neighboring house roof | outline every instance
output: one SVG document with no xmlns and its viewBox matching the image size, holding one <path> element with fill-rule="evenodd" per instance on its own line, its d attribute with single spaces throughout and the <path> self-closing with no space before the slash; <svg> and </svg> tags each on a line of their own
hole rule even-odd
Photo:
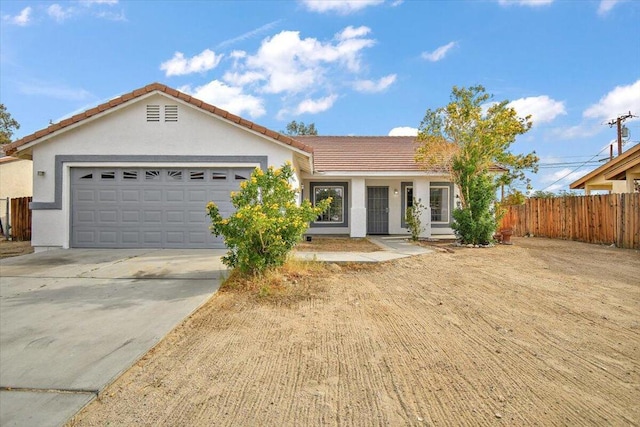
<svg viewBox="0 0 640 427">
<path fill-rule="evenodd" d="M 108 111 L 116 107 L 153 92 L 161 92 L 190 104 L 201 109 L 278 141 L 312 154 L 311 148 L 291 138 L 230 113 L 191 96 L 159 83 L 153 83 L 144 87 L 122 95 L 102 104 L 54 124 L 5 146 L 5 151 L 9 156 L 17 152 L 21 146 L 37 141 L 50 135 L 64 131 L 70 126 Z"/>
<path fill-rule="evenodd" d="M 584 189 L 588 182 L 589 181 L 599 176 L 603 176 L 607 180 L 624 180 L 626 171 L 640 164 L 640 145 L 639 143 L 625 152 L 570 184 L 570 189 Z"/>
<path fill-rule="evenodd" d="M 322 172 L 397 171 L 401 172 L 410 171 L 420 171 L 424 170 L 415 162 L 415 137 L 399 136 L 294 136 L 297 140 L 313 148 L 314 156 L 314 170 Z"/>
<path fill-rule="evenodd" d="M 4 157 L 0 157 L 0 164 L 8 163 L 16 161 L 21 160 L 20 158 L 8 156 L 2 156 Z"/>
</svg>

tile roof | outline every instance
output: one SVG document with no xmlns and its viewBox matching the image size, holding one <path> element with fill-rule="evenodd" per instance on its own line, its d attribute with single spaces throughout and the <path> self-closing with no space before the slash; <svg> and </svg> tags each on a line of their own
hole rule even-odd
<svg viewBox="0 0 640 427">
<path fill-rule="evenodd" d="M 314 170 L 321 172 L 373 172 L 378 171 L 415 172 L 424 170 L 415 160 L 416 138 L 411 136 L 294 136 L 297 140 L 313 148 L 314 156 Z"/>
<path fill-rule="evenodd" d="M 244 127 L 252 130 L 273 139 L 306 152 L 312 153 L 312 148 L 290 137 L 271 130 L 202 101 L 189 95 L 176 90 L 160 83 L 153 83 L 110 100 L 102 104 L 54 124 L 5 146 L 5 151 L 7 155 L 12 155 L 22 146 L 63 129 L 115 107 L 155 91 L 162 92 Z"/>
</svg>

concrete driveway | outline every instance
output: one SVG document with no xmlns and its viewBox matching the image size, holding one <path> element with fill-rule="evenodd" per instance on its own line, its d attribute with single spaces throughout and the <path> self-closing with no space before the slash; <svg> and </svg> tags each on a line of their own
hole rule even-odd
<svg viewBox="0 0 640 427">
<path fill-rule="evenodd" d="M 63 424 L 158 342 L 171 330 L 216 292 L 225 269 L 220 260 L 223 250 L 101 250 L 72 249 L 45 252 L 0 260 L 0 426 L 57 426 Z"/>
</svg>

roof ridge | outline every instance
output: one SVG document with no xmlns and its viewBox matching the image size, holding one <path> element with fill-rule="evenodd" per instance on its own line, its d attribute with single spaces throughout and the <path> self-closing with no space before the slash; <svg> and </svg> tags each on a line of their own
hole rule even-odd
<svg viewBox="0 0 640 427">
<path fill-rule="evenodd" d="M 14 154 L 19 147 L 51 134 L 123 104 L 155 91 L 159 91 L 230 121 L 271 138 L 309 153 L 313 153 L 313 148 L 288 136 L 279 133 L 210 104 L 158 82 L 154 82 L 145 86 L 113 98 L 101 104 L 53 124 L 4 146 L 6 155 Z"/>
</svg>

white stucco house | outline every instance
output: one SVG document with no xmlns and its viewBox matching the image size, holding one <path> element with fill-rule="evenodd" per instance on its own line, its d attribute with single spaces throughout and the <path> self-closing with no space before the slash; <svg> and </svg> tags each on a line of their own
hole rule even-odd
<svg viewBox="0 0 640 427">
<path fill-rule="evenodd" d="M 11 198 L 28 197 L 32 196 L 32 161 L 4 155 L 4 146 L 0 150 L 0 220 L 2 221 L 3 229 L 6 233 L 6 227 L 8 223 L 8 202 Z"/>
<path fill-rule="evenodd" d="M 209 200 L 216 201 L 224 215 L 232 212 L 229 195 L 257 167 L 280 166 L 290 160 L 296 169 L 302 197 L 315 202 L 330 196 L 334 198 L 330 209 L 310 225 L 308 234 L 338 234 L 361 237 L 371 234 L 407 234 L 404 216 L 413 199 L 420 199 L 427 208 L 423 214 L 424 236 L 451 234 L 451 212 L 455 202 L 455 187 L 443 173 L 424 171 L 414 161 L 414 137 L 291 137 L 275 132 L 159 83 L 155 83 L 121 96 L 20 139 L 7 147 L 8 154 L 33 161 L 32 244 L 37 250 L 77 247 L 98 248 L 134 248 L 145 247 L 180 248 L 223 247 L 224 243 L 210 233 L 204 207 Z"/>
</svg>

